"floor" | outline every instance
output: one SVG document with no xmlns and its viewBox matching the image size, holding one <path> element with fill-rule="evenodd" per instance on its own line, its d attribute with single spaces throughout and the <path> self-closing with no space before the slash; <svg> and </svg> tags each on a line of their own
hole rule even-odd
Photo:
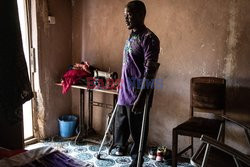
<svg viewBox="0 0 250 167">
<path fill-rule="evenodd" d="M 49 146 L 57 149 L 67 154 L 83 161 L 86 161 L 98 167 L 106 167 L 110 166 L 115 167 L 128 167 L 131 162 L 131 160 L 129 156 L 114 156 L 108 155 L 108 147 L 104 146 L 101 152 L 101 161 L 96 158 L 98 150 L 99 150 L 99 145 L 88 144 L 86 145 L 77 145 L 72 141 L 65 141 L 57 142 L 45 141 L 43 142 L 37 143 L 26 147 L 27 150 L 33 149 L 38 147 Z M 164 162 L 157 162 L 154 160 L 149 159 L 147 156 L 144 156 L 144 162 L 143 167 L 172 167 L 170 166 L 168 161 Z M 178 167 L 193 167 L 193 166 L 187 163 L 180 163 L 179 162 Z"/>
</svg>

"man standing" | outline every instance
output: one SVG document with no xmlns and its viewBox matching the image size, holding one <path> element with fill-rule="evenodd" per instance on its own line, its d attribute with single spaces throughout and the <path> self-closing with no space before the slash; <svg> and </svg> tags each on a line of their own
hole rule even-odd
<svg viewBox="0 0 250 167">
<path fill-rule="evenodd" d="M 125 146 L 128 140 L 130 133 L 134 143 L 132 147 L 130 153 L 132 160 L 131 167 L 137 166 L 139 144 L 140 142 L 140 136 L 143 113 L 143 110 L 145 102 L 145 97 L 149 90 L 147 84 L 150 79 L 154 79 L 157 69 L 157 64 L 159 53 L 159 40 L 155 34 L 144 25 L 144 19 L 146 15 L 146 8 L 143 2 L 137 0 L 129 2 L 125 7 L 124 15 L 127 27 L 131 32 L 129 37 L 125 45 L 123 55 L 122 81 L 118 97 L 118 104 L 115 118 L 114 141 L 115 147 L 116 145 L 115 155 L 124 155 Z M 148 131 L 148 117 L 147 119 L 146 130 L 144 142 L 144 146 L 146 142 Z M 152 99 L 153 95 L 151 94 L 150 102 L 149 106 L 151 107 Z"/>
</svg>

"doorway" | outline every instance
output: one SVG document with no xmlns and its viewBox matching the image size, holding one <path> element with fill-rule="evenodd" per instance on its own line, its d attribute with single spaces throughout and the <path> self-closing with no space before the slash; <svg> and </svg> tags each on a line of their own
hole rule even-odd
<svg viewBox="0 0 250 167">
<path fill-rule="evenodd" d="M 21 30 L 23 47 L 25 58 L 28 70 L 30 81 L 32 82 L 30 68 L 30 43 L 29 39 L 30 39 L 29 35 L 28 14 L 27 5 L 26 0 L 17 0 L 18 9 L 20 26 Z M 32 100 L 28 101 L 23 105 L 23 122 L 24 136 L 24 140 L 26 140 L 30 139 L 34 137 L 33 130 L 33 126 L 32 107 Z M 30 84 L 33 85 L 32 83 Z"/>
</svg>

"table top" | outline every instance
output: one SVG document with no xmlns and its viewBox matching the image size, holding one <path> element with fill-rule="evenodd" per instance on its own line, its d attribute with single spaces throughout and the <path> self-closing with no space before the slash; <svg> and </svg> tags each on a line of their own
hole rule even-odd
<svg viewBox="0 0 250 167">
<path fill-rule="evenodd" d="M 87 86 L 83 85 L 71 85 L 72 88 L 81 89 L 87 90 L 91 90 L 97 92 L 105 93 L 109 94 L 118 95 L 118 94 L 117 90 L 113 90 L 103 89 L 88 89 Z M 60 83 L 56 83 L 56 85 L 61 86 L 63 85 Z"/>
</svg>

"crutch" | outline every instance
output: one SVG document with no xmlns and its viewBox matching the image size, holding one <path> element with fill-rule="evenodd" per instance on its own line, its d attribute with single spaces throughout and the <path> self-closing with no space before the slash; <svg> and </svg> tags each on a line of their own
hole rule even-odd
<svg viewBox="0 0 250 167">
<path fill-rule="evenodd" d="M 147 92 L 145 102 L 143 116 L 141 130 L 140 141 L 138 153 L 137 166 L 138 167 L 142 167 L 142 161 L 141 161 L 143 157 L 143 148 L 144 142 L 145 132 L 147 117 L 149 110 L 148 111 L 149 107 L 149 103 L 150 95 L 152 94 L 152 90 L 153 90 L 151 87 L 153 85 L 150 85 L 150 87 L 149 91 Z M 161 64 L 157 63 L 155 69 L 156 67 L 155 77 L 156 75 L 158 70 L 160 65 Z"/>
<path fill-rule="evenodd" d="M 141 167 L 142 166 L 141 162 L 142 164 L 141 158 L 142 160 L 143 152 L 144 137 L 145 135 L 145 128 L 147 119 L 148 111 L 149 111 L 148 108 L 150 106 L 148 106 L 150 94 L 151 94 L 152 90 L 150 88 L 150 93 L 147 93 L 145 102 L 143 115 L 142 124 L 141 130 L 140 141 L 138 153 L 137 166 L 137 167 Z"/>
<path fill-rule="evenodd" d="M 103 146 L 107 136 L 109 132 L 110 127 L 112 124 L 116 111 L 117 105 L 119 104 L 116 104 L 111 116 L 110 120 L 109 121 L 107 129 L 106 129 L 104 137 L 101 143 L 101 145 L 98 152 L 97 157 L 97 159 L 100 159 L 101 153 L 100 155 L 101 151 L 101 150 Z"/>
</svg>

